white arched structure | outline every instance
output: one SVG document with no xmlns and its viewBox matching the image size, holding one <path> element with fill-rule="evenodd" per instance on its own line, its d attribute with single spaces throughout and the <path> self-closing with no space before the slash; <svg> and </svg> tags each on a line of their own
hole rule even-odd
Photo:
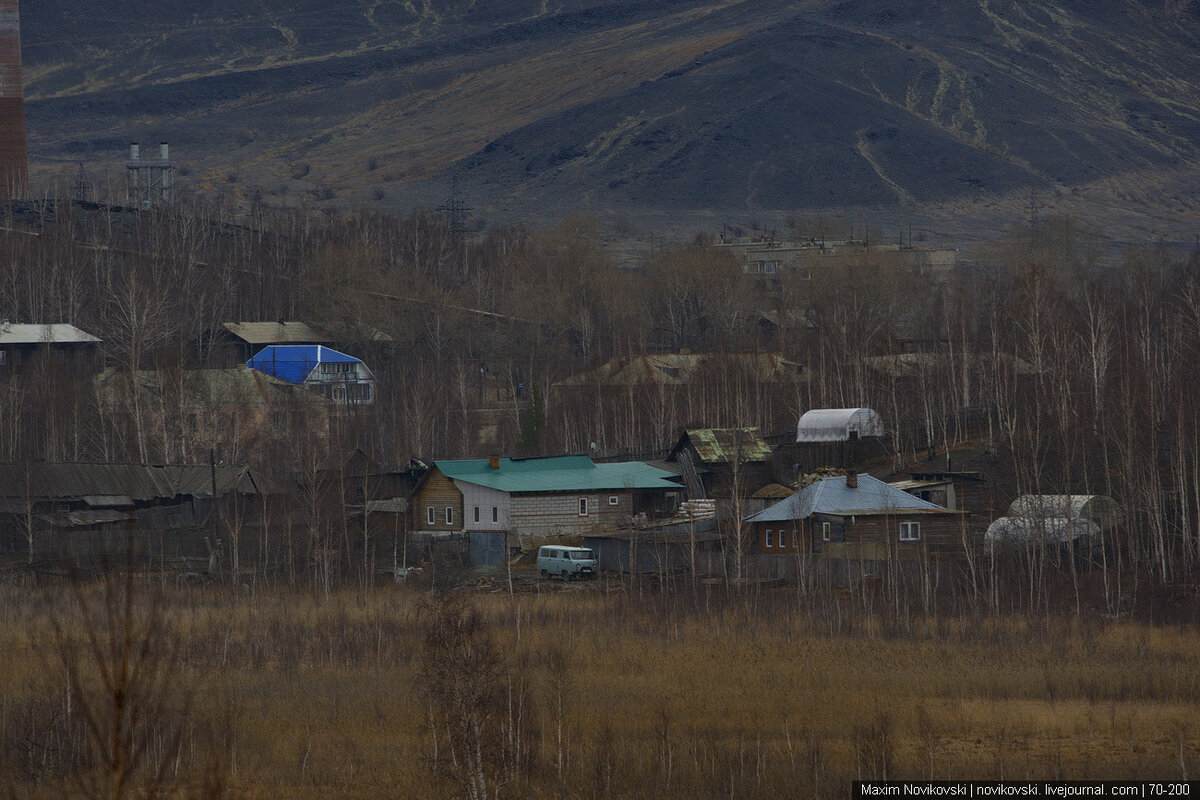
<svg viewBox="0 0 1200 800">
<path fill-rule="evenodd" d="M 881 416 L 871 408 L 843 408 L 839 409 L 814 409 L 807 412 L 799 419 L 796 442 L 838 442 L 870 437 L 881 437 L 885 435 L 884 423 Z"/>
<path fill-rule="evenodd" d="M 1099 495 L 1023 495 L 1014 500 L 1008 510 L 1008 516 L 1033 519 L 1063 518 L 1089 521 L 1106 531 L 1120 524 L 1123 520 L 1123 515 L 1119 506 L 1111 497 Z"/>
<path fill-rule="evenodd" d="M 1025 543 L 1066 544 L 1082 537 L 1095 537 L 1102 533 L 1098 525 L 1088 520 L 1078 518 L 1056 517 L 1010 517 L 998 518 L 990 524 L 985 534 L 987 540 L 996 544 L 1009 543 Z"/>
</svg>

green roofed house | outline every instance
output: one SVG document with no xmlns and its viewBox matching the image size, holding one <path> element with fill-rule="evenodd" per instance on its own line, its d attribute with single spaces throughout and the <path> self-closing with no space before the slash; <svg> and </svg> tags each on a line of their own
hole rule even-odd
<svg viewBox="0 0 1200 800">
<path fill-rule="evenodd" d="M 627 522 L 636 515 L 656 516 L 673 512 L 682 489 L 674 473 L 640 462 L 594 463 L 589 457 L 581 455 L 522 459 L 497 458 L 436 461 L 412 499 L 414 533 L 434 536 L 464 534 L 469 538 L 473 564 L 501 564 L 507 547 L 537 539 L 577 535 Z"/>
</svg>

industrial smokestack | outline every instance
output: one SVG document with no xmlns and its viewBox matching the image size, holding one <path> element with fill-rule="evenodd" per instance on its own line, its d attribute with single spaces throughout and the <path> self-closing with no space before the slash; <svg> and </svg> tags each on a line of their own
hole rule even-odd
<svg viewBox="0 0 1200 800">
<path fill-rule="evenodd" d="M 25 123 L 18 0 L 0 0 L 0 199 L 18 199 L 25 196 L 28 184 L 28 167 Z"/>
</svg>

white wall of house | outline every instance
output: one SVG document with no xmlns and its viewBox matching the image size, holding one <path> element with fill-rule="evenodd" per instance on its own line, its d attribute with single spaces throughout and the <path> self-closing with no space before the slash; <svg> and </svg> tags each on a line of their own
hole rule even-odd
<svg viewBox="0 0 1200 800">
<path fill-rule="evenodd" d="M 473 484 L 460 480 L 454 480 L 455 485 L 463 495 L 464 530 L 468 532 L 477 531 L 508 531 L 511 507 L 511 496 L 506 492 Z"/>
</svg>

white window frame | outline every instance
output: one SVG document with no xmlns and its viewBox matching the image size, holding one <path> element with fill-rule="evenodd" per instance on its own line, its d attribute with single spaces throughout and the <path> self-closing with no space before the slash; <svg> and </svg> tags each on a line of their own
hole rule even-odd
<svg viewBox="0 0 1200 800">
<path fill-rule="evenodd" d="M 611 495 L 608 499 L 608 504 L 611 506 L 615 506 L 619 504 L 619 497 L 615 495 Z"/>
<path fill-rule="evenodd" d="M 436 523 L 435 507 L 430 504 L 427 508 L 427 524 L 432 525 Z"/>
<path fill-rule="evenodd" d="M 588 501 L 588 497 L 580 497 L 578 500 L 578 516 L 585 517 L 589 515 Z"/>
<path fill-rule="evenodd" d="M 899 523 L 899 540 L 902 542 L 913 542 L 921 540 L 920 526 L 920 522 L 916 521 L 904 522 Z"/>
<path fill-rule="evenodd" d="M 791 533 L 792 543 L 792 547 L 797 550 L 799 546 L 798 539 L 798 534 L 797 529 L 793 526 Z"/>
<path fill-rule="evenodd" d="M 446 506 L 444 520 L 445 518 L 445 524 L 450 525 L 454 525 L 454 510 L 452 506 Z"/>
<path fill-rule="evenodd" d="M 769 549 L 773 548 L 773 534 L 772 529 L 765 529 L 765 548 Z"/>
<path fill-rule="evenodd" d="M 832 531 L 832 522 L 822 522 L 821 527 L 822 541 L 827 542 L 831 541 Z"/>
</svg>

